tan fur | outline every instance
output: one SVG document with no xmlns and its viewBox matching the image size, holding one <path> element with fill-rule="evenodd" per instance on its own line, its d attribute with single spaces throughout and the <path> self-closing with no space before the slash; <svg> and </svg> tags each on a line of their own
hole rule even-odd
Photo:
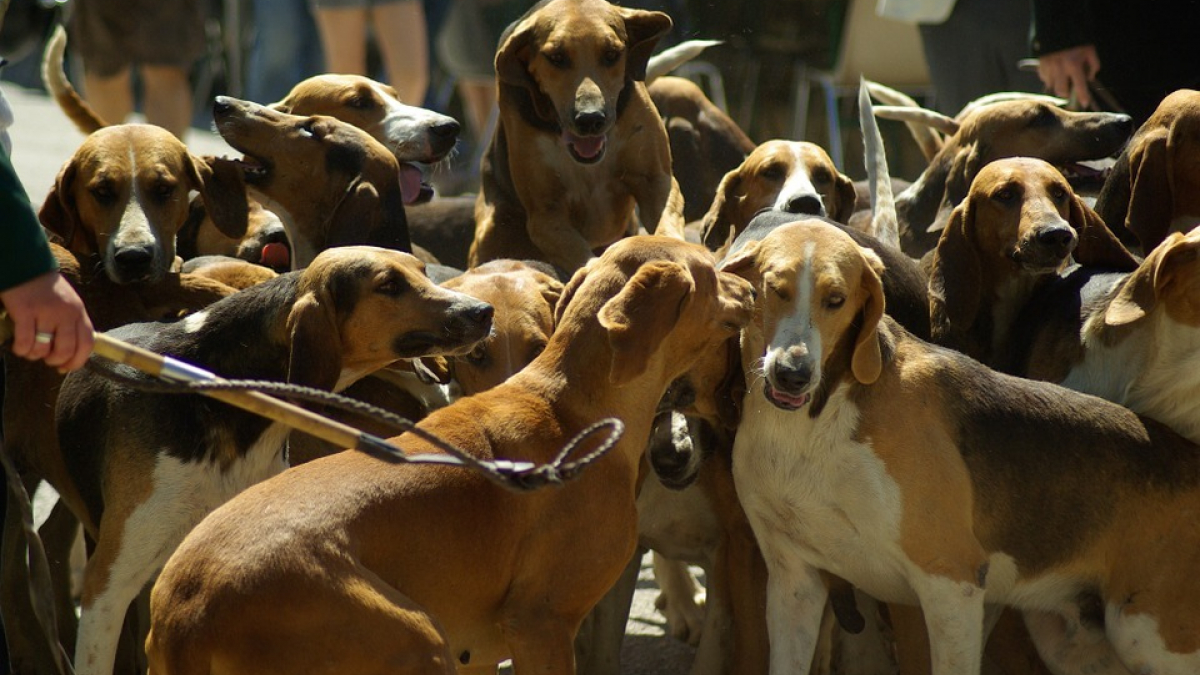
<svg viewBox="0 0 1200 675">
<path fill-rule="evenodd" d="M 188 216 L 188 190 L 198 190 L 217 227 L 230 236 L 241 237 L 247 226 L 247 202 L 239 168 L 228 160 L 193 157 L 182 142 L 159 126 L 139 124 L 124 124 L 103 128 L 90 135 L 61 169 L 39 213 L 42 224 L 72 252 L 98 258 L 109 278 L 118 283 L 146 280 L 158 281 L 176 264 L 175 237 Z M 133 261 L 126 257 L 140 251 L 141 255 Z"/>
<path fill-rule="evenodd" d="M 711 249 L 716 250 L 743 230 L 757 211 L 768 207 L 799 214 L 822 215 L 846 224 L 854 210 L 855 198 L 854 185 L 848 177 L 839 172 L 825 150 L 813 143 L 773 140 L 758 145 L 738 167 L 724 176 L 704 221 L 703 242 Z M 809 205 L 789 207 L 789 198 L 803 195 L 787 195 L 781 195 L 789 179 L 800 174 L 806 175 L 819 201 L 815 213 Z"/>
<path fill-rule="evenodd" d="M 1134 238 L 1123 238 L 1128 245 L 1140 245 L 1142 252 L 1150 252 L 1172 231 L 1186 231 L 1200 221 L 1200 150 L 1197 144 L 1200 137 L 1200 92 L 1182 88 L 1164 98 L 1150 118 L 1141 126 L 1124 150 L 1098 197 L 1096 208 L 1106 223 L 1123 234 L 1132 234 Z"/>
<path fill-rule="evenodd" d="M 204 672 L 218 662 L 228 672 L 287 672 L 326 664 L 336 672 L 374 672 L 369 663 L 392 660 L 392 672 L 449 672 L 451 657 L 480 670 L 512 656 L 516 670 L 574 673 L 571 640 L 581 619 L 625 567 L 636 541 L 634 499 L 639 466 L 654 408 L 670 381 L 685 371 L 698 354 L 725 339 L 748 319 L 749 288 L 714 271 L 711 256 L 698 247 L 662 237 L 635 237 L 614 246 L 572 279 L 560 304 L 558 327 L 543 355 L 504 384 L 451 405 L 426 418 L 421 427 L 479 457 L 546 462 L 577 430 L 603 416 L 618 415 L 627 428 L 616 448 L 567 486 L 524 495 L 502 490 L 472 471 L 449 467 L 395 465 L 354 451 L 308 463 L 248 491 L 194 531 L 159 578 L 152 597 L 153 625 L 148 646 L 153 674 Z M 410 452 L 439 452 L 427 443 L 407 435 L 393 440 Z M 274 641 L 230 640 L 225 636 L 254 634 L 269 625 Z M 212 546 L 210 537 L 260 542 L 263 546 Z M 286 544 L 268 535 L 285 522 L 290 533 Z M 242 511 L 261 514 L 269 502 L 271 517 L 243 518 Z M 353 630 L 354 640 L 341 639 L 342 630 Z M 397 523 L 423 523 L 422 527 L 395 527 Z M 432 616 L 446 632 L 435 633 Z"/>
<path fill-rule="evenodd" d="M 524 367 L 544 350 L 553 331 L 554 309 L 564 286 L 555 278 L 520 261 L 498 260 L 482 265 L 446 282 L 444 286 L 487 302 L 496 308 L 492 334 L 468 354 L 455 357 L 451 362 L 451 372 L 463 395 L 468 396 L 497 386 Z"/>
<path fill-rule="evenodd" d="M 1030 158 L 1012 158 L 995 161 L 984 167 L 972 183 L 968 197 L 955 208 L 933 254 L 930 278 L 931 322 L 933 341 L 959 350 L 988 364 L 1001 361 L 1013 320 L 1035 290 L 1074 261 L 1082 265 L 1129 270 L 1138 264 L 1092 210 L 1077 197 L 1061 173 L 1047 162 Z"/>
<path fill-rule="evenodd" d="M 482 188 L 476 206 L 476 232 L 469 259 L 471 267 L 496 258 L 535 259 L 547 261 L 570 273 L 582 266 L 597 252 L 632 231 L 630 221 L 636 204 L 641 222 L 649 232 L 683 238 L 682 196 L 671 172 L 671 155 L 665 127 L 648 95 L 643 81 L 651 50 L 672 25 L 664 13 L 618 7 L 603 0 L 551 0 L 538 4 L 504 33 L 496 56 L 499 114 L 497 131 L 481 167 Z M 576 149 L 586 147 L 585 157 Z"/>
</svg>

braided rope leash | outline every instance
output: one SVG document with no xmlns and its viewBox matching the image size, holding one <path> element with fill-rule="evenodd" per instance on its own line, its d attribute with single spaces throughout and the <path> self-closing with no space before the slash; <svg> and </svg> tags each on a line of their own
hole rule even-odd
<svg viewBox="0 0 1200 675">
<path fill-rule="evenodd" d="M 403 463 L 461 466 L 477 470 L 497 484 L 515 491 L 530 491 L 550 485 L 560 485 L 575 478 L 589 465 L 598 460 L 614 447 L 624 432 L 624 423 L 616 418 L 604 418 L 586 427 L 569 440 L 552 460 L 545 464 L 499 459 L 480 459 L 401 416 L 365 402 L 333 392 L 287 383 L 258 380 L 227 380 L 175 359 L 153 354 L 164 363 L 159 372 L 149 372 L 125 360 L 118 361 L 158 379 L 149 380 L 120 372 L 118 368 L 93 358 L 88 363 L 88 367 L 102 376 L 134 389 L 163 394 L 203 394 L 263 415 L 338 445 L 352 448 Z M 370 418 L 421 438 L 446 454 L 410 454 L 384 438 L 353 428 L 276 397 L 321 404 Z M 570 459 L 587 441 L 602 432 L 608 432 L 591 450 L 574 460 Z M 286 414 L 282 417 L 265 412 L 263 398 L 279 406 Z M 257 395 L 252 399 L 257 405 L 240 405 L 242 395 Z M 98 347 L 101 339 L 113 340 L 97 334 Z"/>
</svg>

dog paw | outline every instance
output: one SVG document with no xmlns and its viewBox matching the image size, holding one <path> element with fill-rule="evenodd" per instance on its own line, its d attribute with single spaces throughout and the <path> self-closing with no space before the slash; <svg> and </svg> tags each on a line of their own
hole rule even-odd
<svg viewBox="0 0 1200 675">
<path fill-rule="evenodd" d="M 655 607 L 665 617 L 667 624 L 667 633 L 673 637 L 694 646 L 698 645 L 701 637 L 705 616 L 705 594 L 701 592 L 692 597 L 675 597 L 661 591 L 655 600 Z"/>
</svg>

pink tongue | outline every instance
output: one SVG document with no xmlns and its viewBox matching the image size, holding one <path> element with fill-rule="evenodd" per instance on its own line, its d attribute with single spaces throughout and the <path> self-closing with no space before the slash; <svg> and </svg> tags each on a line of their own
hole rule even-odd
<svg viewBox="0 0 1200 675">
<path fill-rule="evenodd" d="M 399 177 L 402 197 L 405 204 L 412 204 L 419 198 L 421 191 L 421 181 L 422 175 L 419 169 L 409 164 L 401 164 Z"/>
<path fill-rule="evenodd" d="M 792 396 L 772 388 L 771 392 L 773 397 L 782 402 L 798 408 L 806 403 L 810 395 L 806 393 L 799 396 Z"/>
<path fill-rule="evenodd" d="M 563 140 L 571 145 L 577 155 L 585 159 L 589 159 L 599 154 L 603 147 L 604 143 L 604 136 L 586 137 L 580 137 L 568 132 L 564 132 L 563 136 Z"/>
<path fill-rule="evenodd" d="M 290 254 L 288 248 L 284 244 L 278 243 L 269 243 L 263 246 L 260 263 L 266 266 L 274 268 L 280 268 L 290 266 Z"/>
</svg>

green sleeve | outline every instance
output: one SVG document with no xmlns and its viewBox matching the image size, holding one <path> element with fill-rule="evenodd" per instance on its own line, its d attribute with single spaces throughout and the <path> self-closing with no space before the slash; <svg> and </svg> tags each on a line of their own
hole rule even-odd
<svg viewBox="0 0 1200 675">
<path fill-rule="evenodd" d="M 1031 8 L 1032 12 L 1030 47 L 1033 55 L 1040 56 L 1066 49 L 1095 43 L 1095 30 L 1091 2 L 1087 0 L 1032 0 Z"/>
<path fill-rule="evenodd" d="M 44 232 L 7 154 L 0 149 L 0 290 L 5 290 L 56 269 L 56 261 L 52 255 Z"/>
</svg>

